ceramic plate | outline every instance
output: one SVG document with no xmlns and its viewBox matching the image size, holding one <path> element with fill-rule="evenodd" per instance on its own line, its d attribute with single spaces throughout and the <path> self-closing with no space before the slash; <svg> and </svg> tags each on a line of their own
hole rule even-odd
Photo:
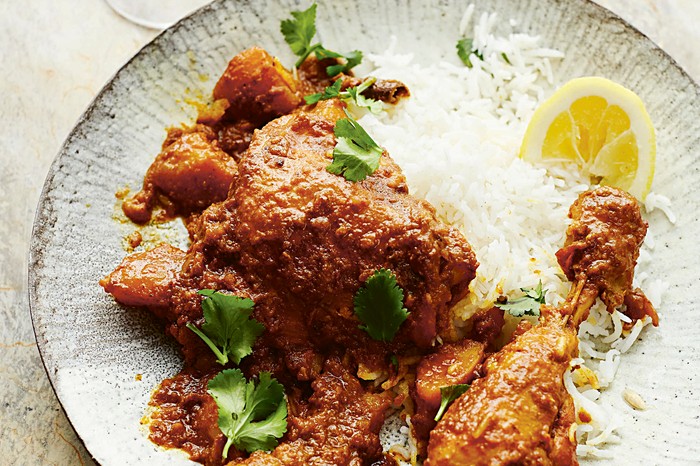
<svg viewBox="0 0 700 466">
<path fill-rule="evenodd" d="M 74 428 L 96 460 L 103 465 L 190 464 L 183 456 L 160 451 L 148 441 L 139 423 L 153 388 L 164 378 L 177 372 L 181 364 L 175 345 L 164 336 L 162 328 L 146 313 L 118 306 L 97 282 L 122 260 L 125 226 L 114 220 L 115 192 L 127 185 L 137 188 L 165 136 L 164 128 L 194 117 L 184 98 L 210 94 L 215 80 L 231 57 L 248 46 L 260 45 L 289 64 L 295 62 L 279 31 L 279 21 L 306 4 L 288 0 L 251 1 L 219 1 L 165 31 L 118 72 L 83 115 L 51 167 L 37 211 L 30 254 L 30 304 L 37 340 L 50 380 Z M 674 225 L 658 218 L 657 250 L 653 273 L 672 285 L 663 306 L 661 327 L 643 332 L 642 342 L 624 357 L 615 384 L 605 395 L 623 416 L 622 442 L 607 449 L 615 458 L 605 464 L 690 464 L 700 459 L 700 392 L 700 321 L 696 316 L 700 304 L 696 288 L 700 282 L 699 241 L 700 170 L 695 151 L 700 145 L 700 100 L 697 86 L 661 49 L 613 14 L 589 2 L 557 0 L 476 0 L 476 16 L 483 11 L 497 12 L 505 26 L 510 18 L 517 20 L 517 30 L 541 36 L 543 46 L 554 47 L 567 54 L 557 72 L 558 83 L 580 75 L 602 75 L 629 86 L 643 98 L 658 132 L 658 161 L 653 190 L 670 198 L 679 220 Z M 418 62 L 427 63 L 446 57 L 452 61 L 465 2 L 449 0 L 349 1 L 322 2 L 318 9 L 318 30 L 323 43 L 337 50 L 383 51 L 392 35 L 398 38 L 397 52 L 415 52 Z M 647 411 L 632 411 L 619 395 L 626 386 L 634 387 L 650 405 Z"/>
</svg>

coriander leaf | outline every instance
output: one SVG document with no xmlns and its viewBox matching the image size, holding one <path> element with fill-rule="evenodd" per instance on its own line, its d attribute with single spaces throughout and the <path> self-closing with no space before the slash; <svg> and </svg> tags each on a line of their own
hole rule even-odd
<svg viewBox="0 0 700 466">
<path fill-rule="evenodd" d="M 330 58 L 343 58 L 343 54 L 329 50 L 322 46 L 323 45 L 318 44 L 318 46 L 314 48 L 314 52 L 318 60 L 322 60 Z"/>
<path fill-rule="evenodd" d="M 470 59 L 471 49 L 473 42 L 473 40 L 469 38 L 463 38 L 457 42 L 456 49 L 457 47 L 457 54 L 461 60 L 468 68 L 472 68 L 472 64 Z"/>
<path fill-rule="evenodd" d="M 375 77 L 368 77 L 358 86 L 356 88 L 357 92 L 360 93 L 364 92 L 366 90 L 374 84 L 377 80 Z"/>
<path fill-rule="evenodd" d="M 326 71 L 329 77 L 335 76 L 341 73 L 346 73 L 356 66 L 360 64 L 362 60 L 363 56 L 362 52 L 358 50 L 355 50 L 339 56 L 345 59 L 345 64 L 339 63 L 340 64 L 331 65 L 326 68 Z M 318 51 L 317 54 L 318 57 Z"/>
<path fill-rule="evenodd" d="M 363 149 L 368 151 L 374 148 L 381 150 L 376 143 L 357 122 L 346 112 L 346 116 L 349 118 L 339 119 L 334 128 L 334 134 L 339 138 L 352 139 L 354 143 L 355 143 Z"/>
<path fill-rule="evenodd" d="M 322 92 L 309 95 L 304 97 L 307 104 L 314 104 L 322 100 L 326 100 L 337 97 L 346 102 L 354 102 L 356 106 L 366 108 L 373 113 L 379 113 L 383 108 L 383 103 L 374 99 L 365 97 L 362 93 L 376 82 L 376 78 L 370 77 L 363 81 L 359 86 L 347 88 L 345 91 L 341 91 L 342 83 L 342 79 L 337 79 L 332 85 L 325 88 Z"/>
<path fill-rule="evenodd" d="M 379 113 L 383 108 L 382 102 L 377 100 L 365 97 L 362 93 L 374 83 L 377 79 L 372 77 L 365 80 L 359 86 L 347 89 L 348 96 L 354 101 L 357 106 L 366 108 L 373 113 Z"/>
<path fill-rule="evenodd" d="M 278 444 L 278 440 L 287 430 L 287 406 L 284 396 L 284 387 L 266 372 L 260 373 L 257 387 L 254 380 L 247 381 L 239 369 L 228 369 L 223 371 L 209 381 L 208 392 L 214 399 L 218 408 L 218 425 L 227 438 L 222 456 L 226 460 L 231 444 L 240 450 L 251 452 L 258 450 L 271 450 Z"/>
<path fill-rule="evenodd" d="M 255 340 L 264 331 L 264 326 L 256 320 L 250 318 L 254 305 L 251 299 L 228 295 L 207 289 L 198 291 L 204 298 L 201 304 L 205 321 L 200 330 L 190 322 L 186 326 L 200 337 L 209 347 L 217 357 L 217 362 L 223 365 L 227 364 L 230 357 L 235 364 L 239 364 L 242 358 L 250 354 Z"/>
<path fill-rule="evenodd" d="M 311 105 L 316 103 L 322 100 L 327 100 L 336 97 L 340 96 L 341 92 L 342 80 L 338 78 L 332 85 L 325 88 L 322 93 L 317 93 L 306 96 L 304 98 L 307 104 Z"/>
<path fill-rule="evenodd" d="M 469 38 L 463 38 L 457 42 L 456 49 L 457 47 L 457 54 L 463 63 L 469 68 L 473 67 L 470 57 L 473 54 L 479 59 L 483 61 L 484 58 L 482 53 L 480 53 L 477 49 L 473 48 L 473 39 Z"/>
<path fill-rule="evenodd" d="M 521 288 L 521 290 L 524 294 L 524 296 L 502 304 L 496 304 L 495 306 L 510 313 L 513 317 L 521 317 L 525 315 L 534 316 L 540 316 L 540 305 L 545 303 L 545 297 L 547 290 L 542 289 L 541 279 L 535 289 Z"/>
<path fill-rule="evenodd" d="M 327 66 L 326 71 L 328 76 L 332 77 L 343 72 L 347 73 L 351 69 L 359 64 L 363 57 L 362 52 L 358 51 L 352 51 L 344 55 L 327 49 L 319 43 L 311 45 L 313 38 L 316 34 L 316 9 L 317 5 L 314 3 L 305 11 L 291 11 L 292 19 L 287 19 L 282 21 L 280 25 L 280 29 L 286 41 L 290 46 L 294 54 L 300 57 L 294 65 L 298 68 L 302 64 L 311 53 L 315 53 L 319 60 L 330 58 L 343 59 L 344 63 L 338 63 L 333 65 Z"/>
<path fill-rule="evenodd" d="M 381 153 L 373 151 L 365 151 L 357 144 L 353 140 L 346 138 L 339 138 L 333 152 L 333 162 L 326 167 L 328 172 L 338 175 L 342 175 L 349 181 L 355 182 L 363 180 L 370 174 L 376 170 Z"/>
<path fill-rule="evenodd" d="M 344 176 L 347 180 L 355 182 L 363 180 L 377 169 L 383 151 L 358 123 L 346 112 L 347 118 L 338 120 L 335 126 L 334 131 L 337 141 L 336 145 L 333 151 L 333 162 L 325 168 L 331 173 Z"/>
<path fill-rule="evenodd" d="M 501 53 L 501 56 L 508 65 L 512 65 L 512 64 L 509 59 L 505 52 Z"/>
<path fill-rule="evenodd" d="M 457 385 L 446 386 L 440 388 L 441 398 L 441 403 L 438 411 L 434 419 L 435 421 L 439 421 L 442 417 L 447 408 L 452 402 L 458 398 L 463 394 L 470 388 L 470 384 L 455 384 Z"/>
<path fill-rule="evenodd" d="M 397 283 L 395 275 L 391 271 L 384 269 L 380 269 L 371 276 L 360 290 L 354 296 L 354 310 L 357 317 L 364 325 L 358 327 L 366 331 L 373 339 L 383 341 L 391 341 L 401 325 L 406 319 L 409 313 L 403 306 L 404 293 Z"/>
<path fill-rule="evenodd" d="M 281 22 L 280 28 L 281 32 L 295 55 L 302 56 L 301 63 L 312 51 L 311 42 L 316 33 L 315 18 L 316 20 L 316 9 L 317 5 L 314 2 L 307 10 L 301 11 L 292 11 L 291 14 L 294 19 L 288 19 Z"/>
</svg>

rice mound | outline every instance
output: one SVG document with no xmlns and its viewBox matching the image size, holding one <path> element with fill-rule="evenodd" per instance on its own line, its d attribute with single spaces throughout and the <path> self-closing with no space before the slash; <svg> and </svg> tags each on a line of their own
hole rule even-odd
<svg viewBox="0 0 700 466">
<path fill-rule="evenodd" d="M 560 268 L 554 254 L 564 243 L 569 207 L 580 193 L 590 188 L 590 180 L 584 178 L 572 167 L 537 167 L 518 158 L 518 150 L 529 119 L 537 106 L 557 88 L 552 70 L 563 56 L 561 52 L 542 46 L 538 37 L 513 32 L 504 37 L 492 33 L 497 20 L 496 14 L 482 14 L 468 33 L 474 5 L 468 7 L 460 26 L 460 35 L 473 38 L 473 45 L 483 56 L 483 60 L 472 55 L 470 69 L 456 59 L 423 66 L 414 63 L 412 54 L 397 54 L 395 38 L 386 52 L 367 56 L 374 68 L 362 70 L 363 75 L 400 80 L 408 85 L 412 95 L 397 106 L 376 114 L 353 109 L 363 115 L 357 120 L 379 144 L 384 146 L 404 171 L 412 194 L 429 201 L 442 219 L 462 231 L 473 247 L 480 264 L 468 296 L 454 310 L 457 324 L 466 322 L 477 310 L 491 307 L 500 295 L 519 295 L 520 288 L 536 286 L 540 280 L 547 291 L 546 303 L 556 305 L 564 301 L 570 285 Z M 572 371 L 565 376 L 565 385 L 572 395 L 578 412 L 586 411 L 593 420 L 577 425 L 578 453 L 580 457 L 608 457 L 603 444 L 618 440 L 615 432 L 621 425 L 614 412 L 599 401 L 600 392 L 611 384 L 623 354 L 630 348 L 650 319 L 637 322 L 630 330 L 623 330 L 623 323 L 630 320 L 620 313 L 608 314 L 600 301 L 592 310 L 590 318 L 580 328 L 580 357 L 572 362 Z M 658 310 L 667 284 L 651 279 L 645 270 L 650 262 L 654 244 L 652 224 L 639 258 L 636 281 Z M 410 439 L 397 440 L 396 435 L 385 434 L 385 442 L 408 459 L 414 455 Z M 665 196 L 649 193 L 646 209 L 661 208 L 672 223 L 675 219 Z M 408 430 L 405 426 L 399 430 L 405 436 Z"/>
</svg>

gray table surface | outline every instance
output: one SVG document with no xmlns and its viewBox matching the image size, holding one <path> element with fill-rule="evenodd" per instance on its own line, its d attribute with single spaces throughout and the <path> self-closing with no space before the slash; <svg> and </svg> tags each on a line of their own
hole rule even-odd
<svg viewBox="0 0 700 466">
<path fill-rule="evenodd" d="M 27 301 L 26 258 L 35 207 L 49 166 L 60 146 L 81 113 L 104 84 L 124 63 L 158 32 L 131 24 L 117 15 L 101 0 L 29 0 L 0 2 L 0 188 L 0 348 L 0 465 L 90 465 L 94 464 L 69 424 L 53 392 L 41 362 L 32 330 Z M 693 27 L 700 22 L 700 0 L 596 0 L 601 4 L 617 13 L 660 45 L 696 80 L 700 79 L 700 28 Z"/>
</svg>

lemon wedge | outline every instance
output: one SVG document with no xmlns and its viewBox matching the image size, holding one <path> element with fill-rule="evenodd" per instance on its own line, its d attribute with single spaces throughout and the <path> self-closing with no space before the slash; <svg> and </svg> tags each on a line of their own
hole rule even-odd
<svg viewBox="0 0 700 466">
<path fill-rule="evenodd" d="M 635 93 L 612 81 L 599 77 L 585 77 L 570 80 L 536 109 L 526 131 L 520 150 L 520 157 L 533 163 L 550 162 L 575 162 L 585 174 L 591 176 L 595 182 L 624 189 L 642 201 L 651 188 L 654 173 L 656 149 L 655 134 L 651 120 L 642 101 Z"/>
</svg>

